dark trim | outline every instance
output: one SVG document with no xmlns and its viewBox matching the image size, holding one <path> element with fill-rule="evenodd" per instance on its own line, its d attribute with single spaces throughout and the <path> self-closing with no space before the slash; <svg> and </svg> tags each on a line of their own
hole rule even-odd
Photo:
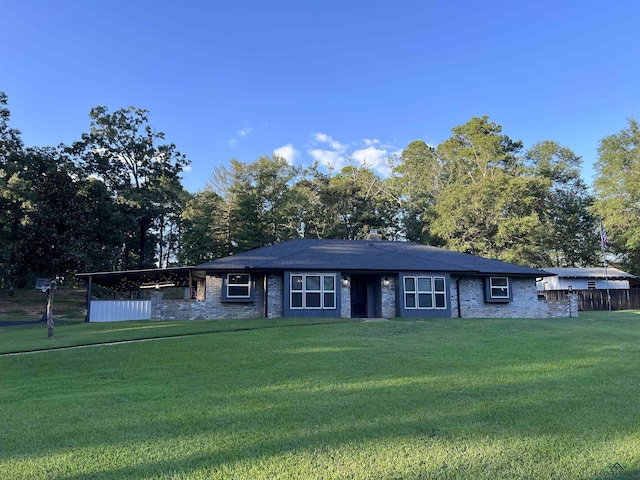
<svg viewBox="0 0 640 480">
<path fill-rule="evenodd" d="M 256 280 L 254 274 L 247 272 L 235 272 L 231 271 L 222 274 L 222 280 L 221 303 L 251 303 L 255 302 Z M 230 297 L 227 295 L 228 277 L 230 275 L 249 275 L 249 297 Z"/>
<path fill-rule="evenodd" d="M 465 277 L 463 276 L 465 275 L 459 275 L 456 280 L 457 306 L 458 314 L 458 318 L 464 318 L 462 317 L 461 308 L 461 303 L 460 284 L 460 280 Z"/>
<path fill-rule="evenodd" d="M 512 277 L 505 275 L 490 275 L 492 276 L 483 277 L 484 303 L 508 303 L 512 302 L 513 298 L 513 281 Z M 506 278 L 509 295 L 508 297 L 502 297 L 497 298 L 491 296 L 491 278 Z"/>
<path fill-rule="evenodd" d="M 450 287 L 451 279 L 451 275 L 447 273 L 426 271 L 403 271 L 398 273 L 398 286 L 399 294 L 397 297 L 397 304 L 399 311 L 400 317 L 417 318 L 451 318 L 451 312 Z M 444 279 L 445 285 L 444 297 L 446 306 L 445 308 L 435 308 L 435 299 L 434 302 L 434 308 L 417 308 L 413 309 L 405 308 L 405 277 L 417 277 L 435 277 Z M 416 295 L 416 302 L 419 300 Z"/>
</svg>

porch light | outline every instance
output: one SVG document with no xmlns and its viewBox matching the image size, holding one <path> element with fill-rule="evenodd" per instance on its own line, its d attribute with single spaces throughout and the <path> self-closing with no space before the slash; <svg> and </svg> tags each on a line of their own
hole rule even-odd
<svg viewBox="0 0 640 480">
<path fill-rule="evenodd" d="M 349 280 L 347 276 L 343 276 L 342 279 L 342 284 L 345 288 L 346 287 L 349 285 Z"/>
<path fill-rule="evenodd" d="M 390 282 L 389 278 L 388 277 L 384 277 L 383 280 L 383 285 L 385 286 L 389 286 Z"/>
</svg>

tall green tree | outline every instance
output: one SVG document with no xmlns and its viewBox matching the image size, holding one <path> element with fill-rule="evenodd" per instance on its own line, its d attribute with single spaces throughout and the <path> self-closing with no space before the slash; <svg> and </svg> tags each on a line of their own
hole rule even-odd
<svg viewBox="0 0 640 480">
<path fill-rule="evenodd" d="M 384 181 L 367 166 L 349 164 L 336 174 L 331 177 L 323 196 L 324 207 L 332 214 L 333 221 L 331 226 L 326 233 L 330 238 L 356 239 L 363 238 L 370 230 L 376 230 L 388 238 L 394 238 L 397 234 L 394 218 L 395 211 L 392 199 L 386 195 Z"/>
<path fill-rule="evenodd" d="M 249 164 L 231 158 L 229 166 L 216 169 L 208 187 L 222 198 L 223 203 L 220 207 L 222 215 L 220 219 L 227 227 L 229 253 L 240 252 L 279 242 L 300 236 L 300 224 L 297 215 L 296 197 L 292 189 L 299 175 L 299 171 L 280 157 L 264 156 Z"/>
<path fill-rule="evenodd" d="M 598 221 L 589 210 L 593 202 L 593 198 L 580 175 L 582 159 L 571 150 L 561 146 L 556 141 L 542 141 L 537 143 L 525 153 L 525 161 L 530 173 L 550 181 L 550 187 L 544 199 L 543 209 L 545 220 L 548 224 L 548 234 L 542 247 L 548 252 L 554 265 L 558 267 L 581 267 L 597 265 L 599 247 L 597 231 Z"/>
<path fill-rule="evenodd" d="M 89 132 L 82 135 L 82 140 L 74 144 L 73 151 L 79 154 L 88 174 L 97 176 L 106 186 L 126 223 L 123 227 L 124 250 L 119 268 L 148 267 L 160 261 L 157 257 L 162 229 L 167 227 L 163 220 L 180 217 L 176 207 L 183 190 L 180 181 L 180 174 L 190 162 L 176 148 L 174 144 L 161 143 L 165 134 L 153 130 L 149 123 L 148 111 L 131 107 L 120 109 L 111 114 L 105 106 L 98 106 L 90 111 L 91 123 Z"/>
<path fill-rule="evenodd" d="M 386 192 L 393 200 L 397 209 L 396 220 L 404 238 L 410 241 L 432 244 L 438 244 L 437 239 L 429 237 L 429 226 L 434 217 L 434 208 L 436 199 L 442 188 L 442 167 L 436 153 L 436 149 L 421 140 L 417 140 L 410 143 L 393 165 L 392 174 L 386 182 Z"/>
<path fill-rule="evenodd" d="M 544 196 L 550 181 L 526 174 L 520 155 L 522 143 L 511 139 L 502 133 L 502 126 L 488 121 L 488 117 L 473 117 L 467 124 L 452 128 L 453 135 L 437 147 L 437 154 L 441 164 L 440 178 L 443 186 L 436 197 L 434 210 L 436 215 L 429 228 L 430 234 L 441 239 L 444 245 L 453 250 L 534 266 L 548 264 L 546 253 L 540 247 L 546 231 L 541 211 Z"/>
<path fill-rule="evenodd" d="M 627 126 L 618 133 L 602 138 L 598 150 L 598 159 L 595 165 L 596 173 L 594 184 L 595 201 L 592 211 L 602 218 L 605 227 L 608 231 L 609 244 L 611 251 L 624 268 L 637 275 L 640 274 L 640 126 L 637 120 L 630 119 Z"/>
<path fill-rule="evenodd" d="M 79 192 L 81 181 L 78 177 L 78 170 L 71 160 L 63 153 L 56 149 L 50 148 L 29 148 L 25 150 L 21 170 L 15 173 L 12 179 L 16 194 L 20 196 L 21 204 L 19 212 L 20 218 L 20 225 L 16 263 L 23 274 L 30 272 L 55 278 L 68 272 L 74 272 L 85 263 L 86 244 L 84 240 L 85 230 L 85 217 Z"/>
<path fill-rule="evenodd" d="M 20 223 L 19 213 L 21 204 L 20 195 L 15 193 L 15 186 L 11 185 L 13 175 L 19 170 L 23 152 L 23 144 L 18 130 L 10 126 L 11 113 L 8 104 L 8 97 L 4 92 L 0 92 L 0 287 L 6 286 L 12 294 L 15 284 L 16 266 L 16 245 Z"/>
<path fill-rule="evenodd" d="M 195 265 L 208 262 L 227 255 L 230 251 L 228 229 L 228 219 L 226 215 L 227 210 L 222 197 L 210 188 L 199 191 L 188 200 L 182 213 L 182 225 L 181 246 L 178 256 L 179 263 L 185 265 Z"/>
</svg>

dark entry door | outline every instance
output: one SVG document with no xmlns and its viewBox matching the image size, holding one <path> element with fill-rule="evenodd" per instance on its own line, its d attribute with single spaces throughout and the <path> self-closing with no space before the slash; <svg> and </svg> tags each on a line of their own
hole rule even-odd
<svg viewBox="0 0 640 480">
<path fill-rule="evenodd" d="M 366 318 L 368 315 L 367 309 L 368 303 L 368 298 L 367 294 L 368 290 L 368 282 L 366 276 L 361 276 L 353 275 L 351 278 L 351 316 L 354 318 Z"/>
</svg>

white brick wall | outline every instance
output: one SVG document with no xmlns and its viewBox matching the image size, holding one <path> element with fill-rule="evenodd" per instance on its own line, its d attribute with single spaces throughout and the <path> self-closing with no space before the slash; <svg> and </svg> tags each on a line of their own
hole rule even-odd
<svg viewBox="0 0 640 480">
<path fill-rule="evenodd" d="M 384 280 L 382 280 L 381 288 L 382 318 L 391 318 L 396 317 L 397 313 L 396 302 L 396 278 L 391 276 L 384 276 L 388 281 L 388 285 L 385 285 Z"/>
<path fill-rule="evenodd" d="M 538 318 L 555 317 L 559 318 L 572 316 L 577 317 L 577 302 L 574 298 L 575 308 L 567 302 L 548 302 L 538 298 L 535 280 L 531 278 L 511 278 L 512 301 L 507 303 L 485 303 L 483 283 L 482 278 L 463 278 L 459 281 L 460 289 L 460 309 L 462 318 Z M 458 317 L 456 283 L 453 279 L 451 285 L 451 295 L 452 317 Z"/>
<path fill-rule="evenodd" d="M 343 275 L 339 277 L 340 286 L 341 310 L 341 318 L 351 318 L 351 297 L 350 276 Z M 344 286 L 342 279 L 347 277 L 348 281 Z"/>
</svg>

